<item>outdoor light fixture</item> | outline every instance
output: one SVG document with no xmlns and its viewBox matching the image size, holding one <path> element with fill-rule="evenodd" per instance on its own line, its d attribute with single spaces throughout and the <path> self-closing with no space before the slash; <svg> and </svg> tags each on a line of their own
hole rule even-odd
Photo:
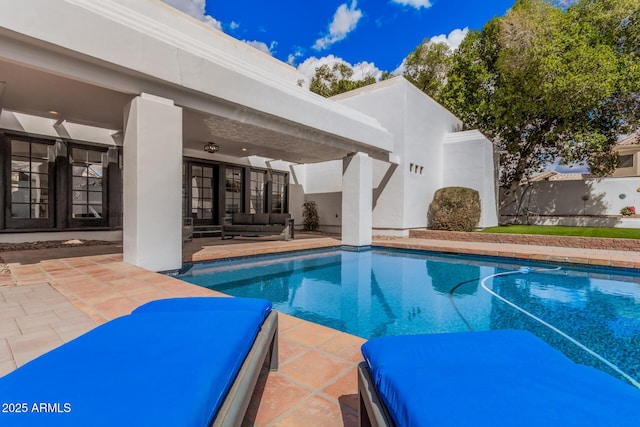
<svg viewBox="0 0 640 427">
<path fill-rule="evenodd" d="M 214 154 L 220 150 L 220 147 L 216 144 L 212 142 L 208 142 L 208 143 L 204 145 L 204 151 Z"/>
</svg>

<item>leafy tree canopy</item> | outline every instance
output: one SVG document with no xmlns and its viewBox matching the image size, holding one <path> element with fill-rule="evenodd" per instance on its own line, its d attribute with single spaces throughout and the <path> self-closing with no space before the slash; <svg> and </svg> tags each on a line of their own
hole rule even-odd
<svg viewBox="0 0 640 427">
<path fill-rule="evenodd" d="M 514 188 L 522 179 L 540 171 L 547 164 L 557 159 L 567 162 L 587 162 L 592 173 L 603 176 L 612 173 L 618 159 L 612 149 L 620 136 L 640 129 L 640 0 L 518 0 L 507 14 L 489 21 L 480 31 L 470 31 L 457 50 L 453 53 L 446 44 L 424 41 L 405 58 L 403 75 L 412 83 L 456 114 L 468 128 L 477 128 L 492 140 L 501 154 L 501 185 Z M 373 76 L 353 82 L 353 70 L 345 64 L 319 67 L 311 83 L 311 90 L 323 96 L 331 96 L 376 82 Z"/>
<path fill-rule="evenodd" d="M 443 89 L 447 83 L 447 79 L 451 66 L 451 50 L 447 44 L 442 42 L 436 43 L 431 42 L 429 39 L 425 39 L 416 49 L 405 58 L 403 76 L 417 87 L 428 95 L 435 99 L 439 98 Z"/>
<path fill-rule="evenodd" d="M 617 157 L 612 151 L 619 135 L 635 131 L 640 126 L 640 69 L 639 20 L 640 0 L 577 0 L 563 9 L 543 0 L 519 0 L 505 16 L 492 20 L 480 31 L 470 32 L 454 54 L 446 85 L 437 99 L 464 121 L 466 125 L 482 130 L 503 151 L 501 183 L 505 186 L 516 186 L 521 179 L 541 170 L 544 165 L 559 158 L 567 162 L 586 161 L 596 175 L 608 175 L 615 168 Z"/>
<path fill-rule="evenodd" d="M 329 97 L 365 86 L 377 82 L 374 76 L 368 76 L 360 80 L 353 80 L 353 70 L 347 64 L 338 62 L 331 67 L 325 64 L 317 68 L 315 74 L 310 83 L 310 90 L 324 97 Z"/>
</svg>

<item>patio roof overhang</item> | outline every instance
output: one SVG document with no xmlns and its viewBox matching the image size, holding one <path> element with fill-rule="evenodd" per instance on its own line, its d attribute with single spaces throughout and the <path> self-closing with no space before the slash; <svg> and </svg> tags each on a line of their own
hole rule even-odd
<svg viewBox="0 0 640 427">
<path fill-rule="evenodd" d="M 75 123 L 117 130 L 123 130 L 124 107 L 135 97 L 144 92 L 170 99 L 183 109 L 183 149 L 202 149 L 202 142 L 212 141 L 221 146 L 221 153 L 237 157 L 253 155 L 299 163 L 309 163 L 341 158 L 352 152 L 364 152 L 375 158 L 386 160 L 393 147 L 393 136 L 373 118 L 312 93 L 297 84 L 302 76 L 293 68 L 173 9 L 158 1 L 107 0 L 99 2 L 87 0 L 51 0 L 44 2 L 33 0 L 0 0 L 0 96 L 0 108 Z"/>
</svg>

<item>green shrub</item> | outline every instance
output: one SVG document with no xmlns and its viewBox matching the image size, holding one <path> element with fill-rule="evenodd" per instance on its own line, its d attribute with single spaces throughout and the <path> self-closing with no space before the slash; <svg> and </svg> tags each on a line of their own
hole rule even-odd
<svg viewBox="0 0 640 427">
<path fill-rule="evenodd" d="M 479 222 L 481 214 L 481 209 L 479 192 L 470 188 L 460 187 L 446 187 L 436 191 L 433 201 L 429 207 L 428 218 L 429 229 L 437 230 L 460 231 L 474 231 Z"/>
<path fill-rule="evenodd" d="M 303 219 L 304 231 L 317 231 L 319 227 L 319 217 L 317 209 L 317 205 L 315 201 L 308 201 L 303 204 Z"/>
</svg>

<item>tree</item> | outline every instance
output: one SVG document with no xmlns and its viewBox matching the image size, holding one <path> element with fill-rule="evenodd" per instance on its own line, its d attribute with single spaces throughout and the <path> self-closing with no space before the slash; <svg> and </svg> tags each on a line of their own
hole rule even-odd
<svg viewBox="0 0 640 427">
<path fill-rule="evenodd" d="M 478 128 L 489 137 L 504 155 L 501 162 L 501 186 L 510 188 L 512 195 L 521 180 L 541 170 L 547 164 L 559 158 L 567 162 L 586 161 L 594 174 L 605 176 L 613 170 L 617 157 L 612 151 L 619 135 L 636 130 L 640 125 L 640 49 L 638 35 L 640 0 L 579 0 L 562 9 L 542 0 L 519 0 L 504 17 L 493 19 L 480 31 L 470 32 L 453 56 L 451 69 L 440 101 L 464 121 L 467 126 Z M 515 202 L 507 198 L 506 203 Z"/>
<path fill-rule="evenodd" d="M 442 42 L 434 43 L 426 38 L 417 48 L 405 58 L 403 76 L 410 82 L 422 91 L 436 100 L 439 100 L 442 91 L 446 84 L 450 69 L 452 52 L 448 45 Z"/>
<path fill-rule="evenodd" d="M 302 205 L 303 209 L 303 219 L 304 231 L 317 231 L 319 228 L 319 215 L 317 209 L 317 203 L 314 201 L 307 201 Z"/>
<path fill-rule="evenodd" d="M 356 89 L 377 82 L 374 76 L 368 76 L 361 80 L 352 80 L 354 72 L 347 64 L 339 62 L 330 67 L 325 64 L 317 68 L 315 74 L 310 83 L 310 90 L 324 97 L 329 97 Z"/>
<path fill-rule="evenodd" d="M 382 71 L 381 80 L 382 81 L 390 79 L 396 77 L 396 75 L 395 75 L 391 72 L 386 71 Z"/>
</svg>

